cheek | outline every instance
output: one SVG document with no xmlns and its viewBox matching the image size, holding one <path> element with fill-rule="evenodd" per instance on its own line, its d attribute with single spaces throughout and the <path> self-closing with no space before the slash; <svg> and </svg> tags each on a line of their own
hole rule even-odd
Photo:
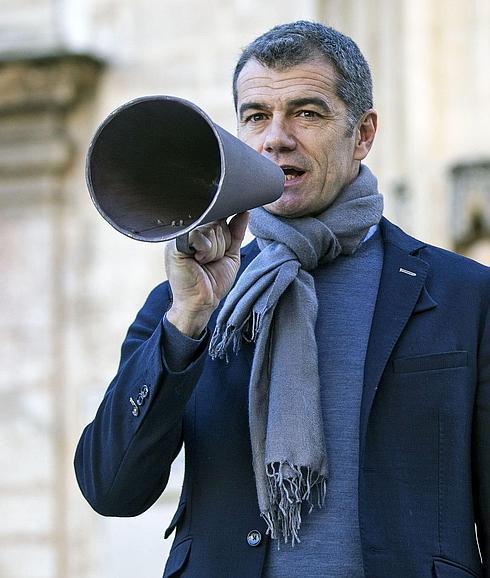
<svg viewBox="0 0 490 578">
<path fill-rule="evenodd" d="M 259 152 L 262 150 L 262 140 L 260 135 L 254 133 L 246 129 L 238 129 L 237 134 L 238 138 L 243 142 L 254 149 Z"/>
<path fill-rule="evenodd" d="M 308 149 L 310 154 L 316 161 L 318 165 L 322 168 L 329 164 L 332 151 L 335 150 L 335 144 L 329 139 L 325 138 L 325 135 L 317 135 L 317 138 L 310 142 Z"/>
<path fill-rule="evenodd" d="M 323 181 L 327 179 L 332 167 L 331 157 L 326 150 L 321 150 L 315 155 L 315 159 L 317 167 L 316 174 L 317 178 Z"/>
<path fill-rule="evenodd" d="M 327 177 L 332 177 L 334 178 L 344 171 L 349 166 L 350 160 L 349 151 L 347 147 L 343 146 L 339 143 L 334 144 L 332 142 L 324 153 L 320 161 Z"/>
</svg>

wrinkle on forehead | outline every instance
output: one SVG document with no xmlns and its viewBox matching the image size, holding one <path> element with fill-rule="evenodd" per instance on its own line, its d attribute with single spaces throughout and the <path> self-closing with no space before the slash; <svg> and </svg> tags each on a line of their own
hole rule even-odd
<svg viewBox="0 0 490 578">
<path fill-rule="evenodd" d="M 270 98 L 273 93 L 279 100 L 300 94 L 307 94 L 310 96 L 317 95 L 327 101 L 331 100 L 322 88 L 312 84 L 302 82 L 281 90 L 280 94 L 272 87 L 260 87 L 259 89 L 251 88 L 252 89 L 242 91 L 239 96 L 239 101 L 247 100 L 250 96 L 254 100 L 262 98 Z"/>
<path fill-rule="evenodd" d="M 322 60 L 314 60 L 285 69 L 275 69 L 266 67 L 255 61 L 249 61 L 242 70 L 237 82 L 238 100 L 242 101 L 249 98 L 262 98 L 274 96 L 279 98 L 286 97 L 296 94 L 317 94 L 325 97 L 336 98 L 336 73 L 332 65 Z"/>
</svg>

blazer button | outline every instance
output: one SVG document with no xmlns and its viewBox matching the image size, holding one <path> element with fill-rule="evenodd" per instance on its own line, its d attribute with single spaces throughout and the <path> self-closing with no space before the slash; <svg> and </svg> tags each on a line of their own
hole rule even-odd
<svg viewBox="0 0 490 578">
<path fill-rule="evenodd" d="M 261 533 L 257 530 L 253 530 L 248 533 L 247 538 L 247 543 L 251 546 L 253 547 L 258 546 L 261 542 L 262 538 Z"/>
<path fill-rule="evenodd" d="M 149 393 L 149 389 L 147 385 L 143 385 L 140 391 L 140 395 L 144 398 L 146 398 L 147 397 Z"/>
<path fill-rule="evenodd" d="M 132 397 L 130 397 L 129 400 L 131 404 L 132 408 L 132 414 L 134 417 L 138 417 L 140 411 L 138 406 L 134 401 Z"/>
</svg>

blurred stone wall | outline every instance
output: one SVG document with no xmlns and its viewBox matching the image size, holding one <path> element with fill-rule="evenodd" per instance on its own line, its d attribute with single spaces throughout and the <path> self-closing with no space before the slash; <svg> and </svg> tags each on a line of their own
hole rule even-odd
<svg viewBox="0 0 490 578">
<path fill-rule="evenodd" d="M 310 0 L 305 2 L 240 0 L 139 0 L 0 0 L 0 272 L 2 281 L 0 327 L 1 342 L 0 383 L 5 416 L 0 423 L 0 578 L 127 578 L 160 576 L 169 546 L 162 534 L 172 515 L 181 485 L 182 457 L 177 460 L 168 490 L 148 512 L 135 519 L 105 519 L 92 512 L 79 493 L 72 469 L 73 452 L 83 426 L 90 421 L 117 366 L 120 346 L 127 328 L 150 289 L 164 278 L 162 247 L 134 242 L 113 231 L 97 214 L 86 191 L 83 174 L 85 150 L 97 125 L 117 104 L 143 94 L 164 93 L 191 99 L 207 111 L 216 122 L 233 133 L 235 126 L 229 83 L 239 48 L 276 23 L 302 18 L 320 19 L 353 36 L 372 64 L 380 129 L 369 163 L 378 175 L 386 200 L 386 215 L 427 241 L 466 252 L 490 263 L 489 178 L 490 86 L 490 8 L 487 0 L 399 0 Z"/>
</svg>

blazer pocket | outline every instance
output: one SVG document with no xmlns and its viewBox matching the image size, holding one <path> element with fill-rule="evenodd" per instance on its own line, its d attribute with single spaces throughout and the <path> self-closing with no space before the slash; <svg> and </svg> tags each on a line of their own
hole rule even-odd
<svg viewBox="0 0 490 578">
<path fill-rule="evenodd" d="M 189 556 L 192 542 L 192 538 L 188 538 L 178 544 L 173 546 L 170 552 L 164 571 L 163 578 L 177 577 L 187 561 Z"/>
<path fill-rule="evenodd" d="M 164 537 L 166 540 L 170 536 L 180 521 L 183 516 L 185 512 L 186 506 L 186 502 L 184 501 L 179 504 L 177 509 L 167 529 L 165 530 Z"/>
<path fill-rule="evenodd" d="M 396 373 L 404 373 L 424 371 L 439 370 L 463 367 L 467 367 L 467 351 L 455 351 L 451 352 L 433 354 L 402 358 L 393 359 L 393 371 Z"/>
<path fill-rule="evenodd" d="M 437 578 L 466 578 L 470 577 L 479 578 L 481 577 L 481 573 L 472 570 L 455 562 L 441 558 L 435 558 L 433 563 L 434 575 Z"/>
</svg>

